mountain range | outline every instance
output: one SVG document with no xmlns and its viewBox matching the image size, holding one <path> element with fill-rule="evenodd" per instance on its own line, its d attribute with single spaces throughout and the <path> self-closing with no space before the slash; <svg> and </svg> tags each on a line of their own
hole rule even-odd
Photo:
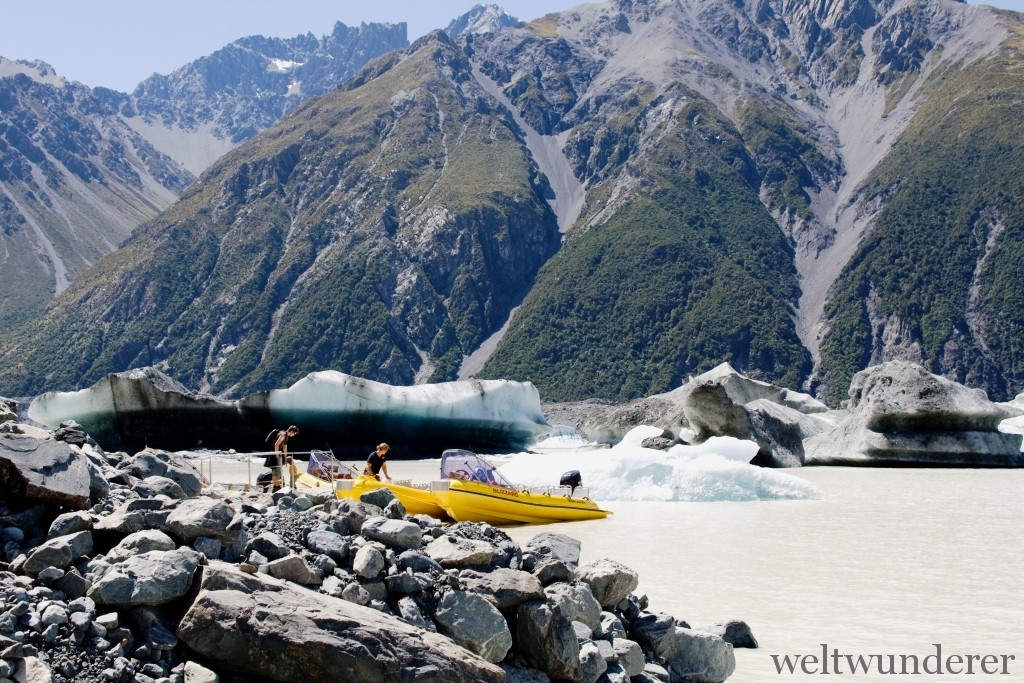
<svg viewBox="0 0 1024 683">
<path fill-rule="evenodd" d="M 186 118 L 205 107 L 195 65 L 182 69 L 173 89 L 154 81 L 119 100 L 116 120 L 151 106 L 170 127 L 215 130 L 231 147 L 165 210 L 140 225 L 117 251 L 75 274 L 44 315 L 3 335 L 0 345 L 0 393 L 20 395 L 84 386 L 113 371 L 152 364 L 189 386 L 226 397 L 289 384 L 311 371 L 330 368 L 398 385 L 478 376 L 532 381 L 548 401 L 599 398 L 620 401 L 673 389 L 688 377 L 726 361 L 750 377 L 809 390 L 833 404 L 843 399 L 855 371 L 882 360 L 902 357 L 1005 400 L 1024 385 L 1022 254 L 1022 15 L 948 0 L 611 0 L 521 23 L 480 21 L 488 7 L 410 45 L 382 52 L 338 86 L 314 88 L 319 70 L 285 81 L 317 96 L 296 105 L 278 91 L 266 109 L 236 103 L 243 86 L 221 90 L 201 122 Z M 287 42 L 253 38 L 232 45 L 240 56 L 253 47 Z M 273 64 L 304 61 L 278 51 Z M 229 51 L 219 64 L 244 62 Z"/>
<path fill-rule="evenodd" d="M 338 22 L 331 34 L 318 39 L 311 34 L 287 39 L 252 37 L 240 39 L 167 75 L 152 75 L 129 94 L 66 81 L 43 62 L 16 62 L 0 58 L 0 223 L 3 227 L 3 273 L 19 286 L 0 293 L 0 328 L 32 320 L 83 271 L 117 247 L 137 226 L 165 210 L 218 157 L 273 123 L 302 101 L 335 89 L 373 57 L 408 44 L 405 25 L 364 24 L 353 29 Z"/>
</svg>

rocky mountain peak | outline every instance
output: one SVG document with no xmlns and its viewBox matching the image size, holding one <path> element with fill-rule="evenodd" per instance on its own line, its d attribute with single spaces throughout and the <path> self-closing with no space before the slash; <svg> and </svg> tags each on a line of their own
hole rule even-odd
<svg viewBox="0 0 1024 683">
<path fill-rule="evenodd" d="M 34 81 L 57 87 L 64 87 L 68 82 L 56 72 L 50 64 L 40 60 L 29 61 L 25 60 L 10 60 L 0 56 L 0 79 L 22 74 Z"/>
<path fill-rule="evenodd" d="M 515 26 L 519 24 L 519 20 L 508 14 L 498 5 L 481 5 L 474 6 L 471 10 L 452 21 L 444 30 L 445 34 L 453 38 L 469 33 L 488 33 Z"/>
<path fill-rule="evenodd" d="M 389 24 L 371 23 L 352 28 L 338 21 L 330 34 L 318 39 L 310 33 L 284 39 L 252 36 L 239 39 L 209 55 L 198 59 L 166 75 L 155 74 L 141 83 L 133 93 L 131 105 L 121 110 L 138 128 L 157 126 L 170 129 L 171 134 L 160 132 L 165 152 L 198 174 L 224 152 L 274 123 L 285 113 L 310 98 L 332 91 L 373 58 L 388 51 L 408 46 L 407 23 Z"/>
</svg>

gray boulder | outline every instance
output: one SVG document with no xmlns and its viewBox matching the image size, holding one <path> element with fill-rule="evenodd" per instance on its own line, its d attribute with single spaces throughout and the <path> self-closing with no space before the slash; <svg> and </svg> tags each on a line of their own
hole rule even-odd
<svg viewBox="0 0 1024 683">
<path fill-rule="evenodd" d="M 276 578 L 302 585 L 319 586 L 322 581 L 322 575 L 308 564 L 303 558 L 294 554 L 272 561 L 267 564 L 267 573 Z"/>
<path fill-rule="evenodd" d="M 639 578 L 635 571 L 618 562 L 608 559 L 600 559 L 581 566 L 576 570 L 576 575 L 579 580 L 589 585 L 595 599 L 605 608 L 613 608 L 639 586 Z"/>
<path fill-rule="evenodd" d="M 593 632 L 600 622 L 602 610 L 600 604 L 594 596 L 588 584 L 581 582 L 558 582 L 549 585 L 544 588 L 543 592 L 548 602 L 560 610 L 572 621 L 576 621 L 585 624 Z"/>
<path fill-rule="evenodd" d="M 93 529 L 93 520 L 89 513 L 82 511 L 75 511 L 61 514 L 57 516 L 51 524 L 47 534 L 47 538 L 52 538 L 82 531 L 87 531 Z"/>
<path fill-rule="evenodd" d="M 313 552 L 328 556 L 338 564 L 344 564 L 348 557 L 349 542 L 340 534 L 327 530 L 317 530 L 309 533 L 305 541 L 306 547 Z"/>
<path fill-rule="evenodd" d="M 407 550 L 397 556 L 397 565 L 400 570 L 404 571 L 408 569 L 414 572 L 430 574 L 431 572 L 442 573 L 444 570 L 439 563 L 432 559 L 423 552 L 419 550 Z"/>
<path fill-rule="evenodd" d="M 363 587 L 356 583 L 349 583 L 341 590 L 341 597 L 347 601 L 360 605 L 366 605 L 372 600 L 370 593 Z"/>
<path fill-rule="evenodd" d="M 113 564 L 124 561 L 131 557 L 153 551 L 168 551 L 176 549 L 175 541 L 166 534 L 158 530 L 144 530 L 128 535 L 106 554 L 107 561 Z"/>
<path fill-rule="evenodd" d="M 828 465 L 902 465 L 985 467 L 1024 467 L 1024 456 L 1021 452 L 1021 436 L 998 432 L 999 423 L 1013 414 L 1005 408 L 989 401 L 983 391 L 969 388 L 945 378 L 933 374 L 916 364 L 904 361 L 890 361 L 856 373 L 851 383 L 845 416 L 830 429 L 808 440 L 805 444 L 807 464 Z"/>
<path fill-rule="evenodd" d="M 193 497 L 199 495 L 202 490 L 202 482 L 198 473 L 190 466 L 169 452 L 155 449 L 146 449 L 136 454 L 119 467 L 138 479 L 145 479 L 155 476 L 161 476 L 172 480 L 179 485 L 187 497 Z"/>
<path fill-rule="evenodd" d="M 220 679 L 218 675 L 212 671 L 193 661 L 187 661 L 184 666 L 184 677 L 185 683 L 219 683 Z"/>
<path fill-rule="evenodd" d="M 164 530 L 189 544 L 196 538 L 205 536 L 218 538 L 227 545 L 233 544 L 241 531 L 240 524 L 232 524 L 235 517 L 235 510 L 223 501 L 205 497 L 183 500 L 166 518 Z"/>
<path fill-rule="evenodd" d="M 396 602 L 396 614 L 405 621 L 419 628 L 429 631 L 436 631 L 436 626 L 426 614 L 413 597 L 407 595 Z"/>
<path fill-rule="evenodd" d="M 636 676 L 643 672 L 645 665 L 645 658 L 642 649 L 638 643 L 624 638 L 615 638 L 612 643 L 615 658 L 629 678 Z"/>
<path fill-rule="evenodd" d="M 532 565 L 532 572 L 544 586 L 559 582 L 567 582 L 572 581 L 575 577 L 575 565 L 570 565 L 560 560 L 552 559 L 544 559 L 536 561 Z"/>
<path fill-rule="evenodd" d="M 139 495 L 143 497 L 155 497 L 161 495 L 177 500 L 181 500 L 189 497 L 177 482 L 167 477 L 155 475 L 136 482 L 134 488 Z"/>
<path fill-rule="evenodd" d="M 82 557 L 91 553 L 93 549 L 93 540 L 91 531 L 82 531 L 50 539 L 30 551 L 22 568 L 24 572 L 30 575 L 36 575 L 50 567 L 65 569 Z"/>
<path fill-rule="evenodd" d="M 489 565 L 495 554 L 495 549 L 490 543 L 483 541 L 456 537 L 451 535 L 443 535 L 430 542 L 424 550 L 429 557 L 446 569 L 451 568 L 485 567 Z"/>
<path fill-rule="evenodd" d="M 310 600 L 310 591 L 258 575 L 245 575 L 232 566 L 216 562 L 204 572 L 202 589 L 176 629 L 180 640 L 211 663 L 257 677 L 313 683 L 380 681 L 421 678 L 436 683 L 459 683 L 466 681 L 497 683 L 505 679 L 502 670 L 441 635 L 416 628 L 391 615 L 321 594 Z"/>
<path fill-rule="evenodd" d="M 96 604 L 117 607 L 155 606 L 168 603 L 185 595 L 191 587 L 195 569 L 206 559 L 199 553 L 186 547 L 170 551 L 152 551 L 131 557 L 112 567 L 95 583 L 91 586 L 87 594 Z"/>
<path fill-rule="evenodd" d="M 387 576 L 384 581 L 388 593 L 397 594 L 411 594 L 420 592 L 429 589 L 433 584 L 432 579 L 427 575 L 408 572 L 399 572 L 399 573 Z"/>
<path fill-rule="evenodd" d="M 162 499 L 134 499 L 124 503 L 108 515 L 100 517 L 93 525 L 93 529 L 98 532 L 118 534 L 124 536 L 147 529 L 158 529 L 164 526 L 168 517 L 176 502 L 166 504 Z"/>
<path fill-rule="evenodd" d="M 465 590 L 481 595 L 500 610 L 508 609 L 528 600 L 544 599 L 545 591 L 536 577 L 527 572 L 506 568 L 498 568 L 492 571 L 484 573 L 466 569 L 460 571 L 459 580 Z"/>
<path fill-rule="evenodd" d="M 434 616 L 438 631 L 472 652 L 493 663 L 502 661 L 512 646 L 512 636 L 507 623 L 500 612 L 481 595 L 459 590 L 446 591 L 438 602 Z"/>
<path fill-rule="evenodd" d="M 377 577 L 386 565 L 386 561 L 382 553 L 376 548 L 368 544 L 358 549 L 354 558 L 352 569 L 355 574 L 363 578 L 370 579 Z"/>
<path fill-rule="evenodd" d="M 696 631 L 676 626 L 671 654 L 667 657 L 665 663 L 670 672 L 681 679 L 695 683 L 721 683 L 735 672 L 735 658 L 732 646 L 715 635 Z"/>
<path fill-rule="evenodd" d="M 368 520 L 375 517 L 383 517 L 383 510 L 376 506 L 349 500 L 339 500 L 338 519 L 334 526 L 338 532 L 344 534 L 360 534 L 364 523 Z"/>
<path fill-rule="evenodd" d="M 49 440 L 40 440 L 24 435 L 4 433 L 0 435 L 0 486 L 6 495 L 15 495 L 75 510 L 84 509 L 90 498 L 90 468 L 87 458 L 77 449 L 64 442 Z"/>
<path fill-rule="evenodd" d="M 676 619 L 670 615 L 658 613 L 646 613 L 639 616 L 630 626 L 628 633 L 630 639 L 649 649 L 659 658 L 664 659 L 672 654 L 675 641 Z"/>
<path fill-rule="evenodd" d="M 382 509 L 386 508 L 388 504 L 396 499 L 393 492 L 389 489 L 385 487 L 374 489 L 360 495 L 360 501 L 367 504 L 373 505 Z"/>
<path fill-rule="evenodd" d="M 578 540 L 563 534 L 546 532 L 535 535 L 524 547 L 522 551 L 535 557 L 538 561 L 547 560 L 559 561 L 574 568 L 579 564 L 581 544 Z"/>
<path fill-rule="evenodd" d="M 516 616 L 516 651 L 529 666 L 539 669 L 552 678 L 576 681 L 581 679 L 580 656 L 580 646 L 571 622 L 561 611 L 542 601 L 529 601 L 518 606 Z"/>
<path fill-rule="evenodd" d="M 422 544 L 422 529 L 415 523 L 402 520 L 392 519 L 381 516 L 368 519 L 362 525 L 360 534 L 367 539 L 378 541 L 387 546 L 406 550 L 419 548 Z"/>
<path fill-rule="evenodd" d="M 580 683 L 595 683 L 604 675 L 608 668 L 608 663 L 602 654 L 598 646 L 591 642 L 585 642 L 580 647 Z"/>
<path fill-rule="evenodd" d="M 697 630 L 718 636 L 735 648 L 749 648 L 754 649 L 758 648 L 758 643 L 749 626 L 746 622 L 738 620 L 728 620 L 717 622 Z"/>
<path fill-rule="evenodd" d="M 275 560 L 283 558 L 290 554 L 290 550 L 287 544 L 278 534 L 269 531 L 265 531 L 248 540 L 245 546 L 245 552 L 255 551 L 269 560 Z"/>
<path fill-rule="evenodd" d="M 624 623 L 616 613 L 606 611 L 602 611 L 600 615 L 599 623 L 592 631 L 592 636 L 596 639 L 603 639 L 609 642 L 617 638 L 627 638 L 627 632 Z"/>
<path fill-rule="evenodd" d="M 159 608 L 146 606 L 133 609 L 130 614 L 137 626 L 137 631 L 141 634 L 144 645 L 152 652 L 167 652 L 173 650 L 178 644 L 177 638 L 167 624 L 169 620 L 166 615 L 162 614 Z"/>
</svg>

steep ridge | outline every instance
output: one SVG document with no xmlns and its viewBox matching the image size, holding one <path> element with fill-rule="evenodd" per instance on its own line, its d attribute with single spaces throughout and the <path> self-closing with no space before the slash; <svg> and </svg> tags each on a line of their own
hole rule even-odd
<svg viewBox="0 0 1024 683">
<path fill-rule="evenodd" d="M 6 329 L 31 320 L 77 276 L 124 240 L 135 226 L 166 208 L 194 178 L 120 121 L 104 116 L 102 99 L 84 85 L 66 82 L 44 63 L 14 62 L 0 58 L 0 266 L 6 283 L 0 292 L 0 326 Z"/>
<path fill-rule="evenodd" d="M 184 384 L 231 395 L 289 384 L 313 370 L 329 367 L 398 384 L 411 383 L 426 365 L 434 368 L 427 378 L 453 378 L 462 357 L 500 327 L 538 268 L 558 246 L 557 222 L 544 201 L 547 191 L 514 128 L 473 79 L 469 60 L 441 33 L 372 63 L 342 90 L 302 105 L 279 124 L 221 159 L 170 209 L 140 229 L 127 243 L 67 290 L 33 335 L 1 361 L 6 384 L 31 393 L 45 388 L 87 385 L 112 369 L 156 364 Z"/>
<path fill-rule="evenodd" d="M 285 113 L 308 99 L 330 92 L 352 76 L 371 59 L 391 50 L 408 47 L 407 24 L 371 23 L 352 28 L 338 21 L 330 34 L 317 38 L 311 33 L 290 38 L 247 37 L 237 40 L 166 75 L 155 74 L 143 81 L 118 109 L 126 122 L 197 175 L 225 152 L 276 122 Z"/>
<path fill-rule="evenodd" d="M 946 61 L 930 72 L 922 91 L 928 92 L 912 121 L 865 186 L 864 202 L 880 205 L 872 230 L 838 280 L 826 308 L 827 331 L 822 340 L 822 381 L 829 397 L 858 366 L 889 359 L 908 359 L 969 385 L 985 387 L 993 397 L 1003 401 L 1015 395 L 1024 381 L 1024 347 L 1021 343 L 1022 239 L 1024 232 L 1024 199 L 1020 192 L 1022 143 L 1019 107 L 1024 98 L 1024 23 L 1019 15 L 1005 14 L 1004 19 L 1011 32 L 1000 50 L 967 64 Z"/>
<path fill-rule="evenodd" d="M 350 28 L 339 22 L 330 35 L 318 39 L 309 34 L 289 39 L 243 38 L 168 75 L 154 75 L 140 84 L 132 95 L 65 81 L 46 64 L 0 60 L 0 221 L 3 225 L 0 265 L 9 281 L 21 284 L 0 291 L 0 330 L 32 321 L 76 276 L 118 246 L 136 227 L 170 206 L 189 183 L 221 155 L 279 119 L 288 110 L 311 97 L 332 91 L 374 56 L 408 44 L 405 25 L 373 24 Z"/>
<path fill-rule="evenodd" d="M 735 125 L 752 157 L 760 199 L 792 243 L 802 293 L 793 307 L 797 334 L 818 363 L 834 364 L 834 356 L 819 357 L 819 345 L 828 326 L 823 321 L 828 292 L 859 250 L 886 201 L 863 190 L 931 94 L 926 86 L 935 70 L 960 69 L 986 60 L 1006 42 L 1006 17 L 986 8 L 945 1 L 930 2 L 839 0 L 812 4 L 770 0 L 745 2 L 631 0 L 585 6 L 535 22 L 528 29 L 478 37 L 469 45 L 486 73 L 501 85 L 520 113 L 541 130 L 560 131 L 576 142 L 597 118 L 612 119 L 632 86 L 646 82 L 652 92 L 662 92 L 681 82 L 704 96 Z M 645 182 L 635 172 L 619 173 L 612 164 L 597 173 L 587 168 L 595 156 L 589 143 L 574 150 L 568 150 L 587 189 L 586 228 L 607 223 Z M 605 129 L 590 140 L 600 140 L 599 159 L 628 155 L 630 166 L 638 166 L 636 148 L 623 150 L 622 140 Z M 825 367 L 806 378 L 835 400 L 850 374 Z M 867 355 L 877 360 L 901 353 L 882 339 Z M 525 376 L 547 364 L 524 360 L 530 354 L 516 353 L 525 363 L 517 370 Z M 504 374 L 515 371 L 501 360 L 486 371 Z M 540 330 L 534 325 L 525 335 L 533 340 Z M 508 344 L 519 346 L 514 331 Z M 511 64 L 533 67 L 512 70 Z M 983 386 L 1001 387 L 982 379 Z M 746 367 L 756 375 L 764 369 Z"/>
</svg>

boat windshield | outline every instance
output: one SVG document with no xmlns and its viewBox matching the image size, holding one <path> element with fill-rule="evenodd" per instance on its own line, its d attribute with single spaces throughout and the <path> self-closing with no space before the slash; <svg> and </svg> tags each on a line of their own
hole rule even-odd
<svg viewBox="0 0 1024 683">
<path fill-rule="evenodd" d="M 441 470 L 440 475 L 442 479 L 452 479 L 484 483 L 506 488 L 516 488 L 503 475 L 481 457 L 471 452 L 458 449 L 450 449 L 443 452 L 441 463 Z"/>
<path fill-rule="evenodd" d="M 325 481 L 331 481 L 335 479 L 351 479 L 353 473 L 351 469 L 335 458 L 333 452 L 329 451 L 312 450 L 310 454 L 309 460 L 307 464 L 307 473 Z"/>
</svg>

